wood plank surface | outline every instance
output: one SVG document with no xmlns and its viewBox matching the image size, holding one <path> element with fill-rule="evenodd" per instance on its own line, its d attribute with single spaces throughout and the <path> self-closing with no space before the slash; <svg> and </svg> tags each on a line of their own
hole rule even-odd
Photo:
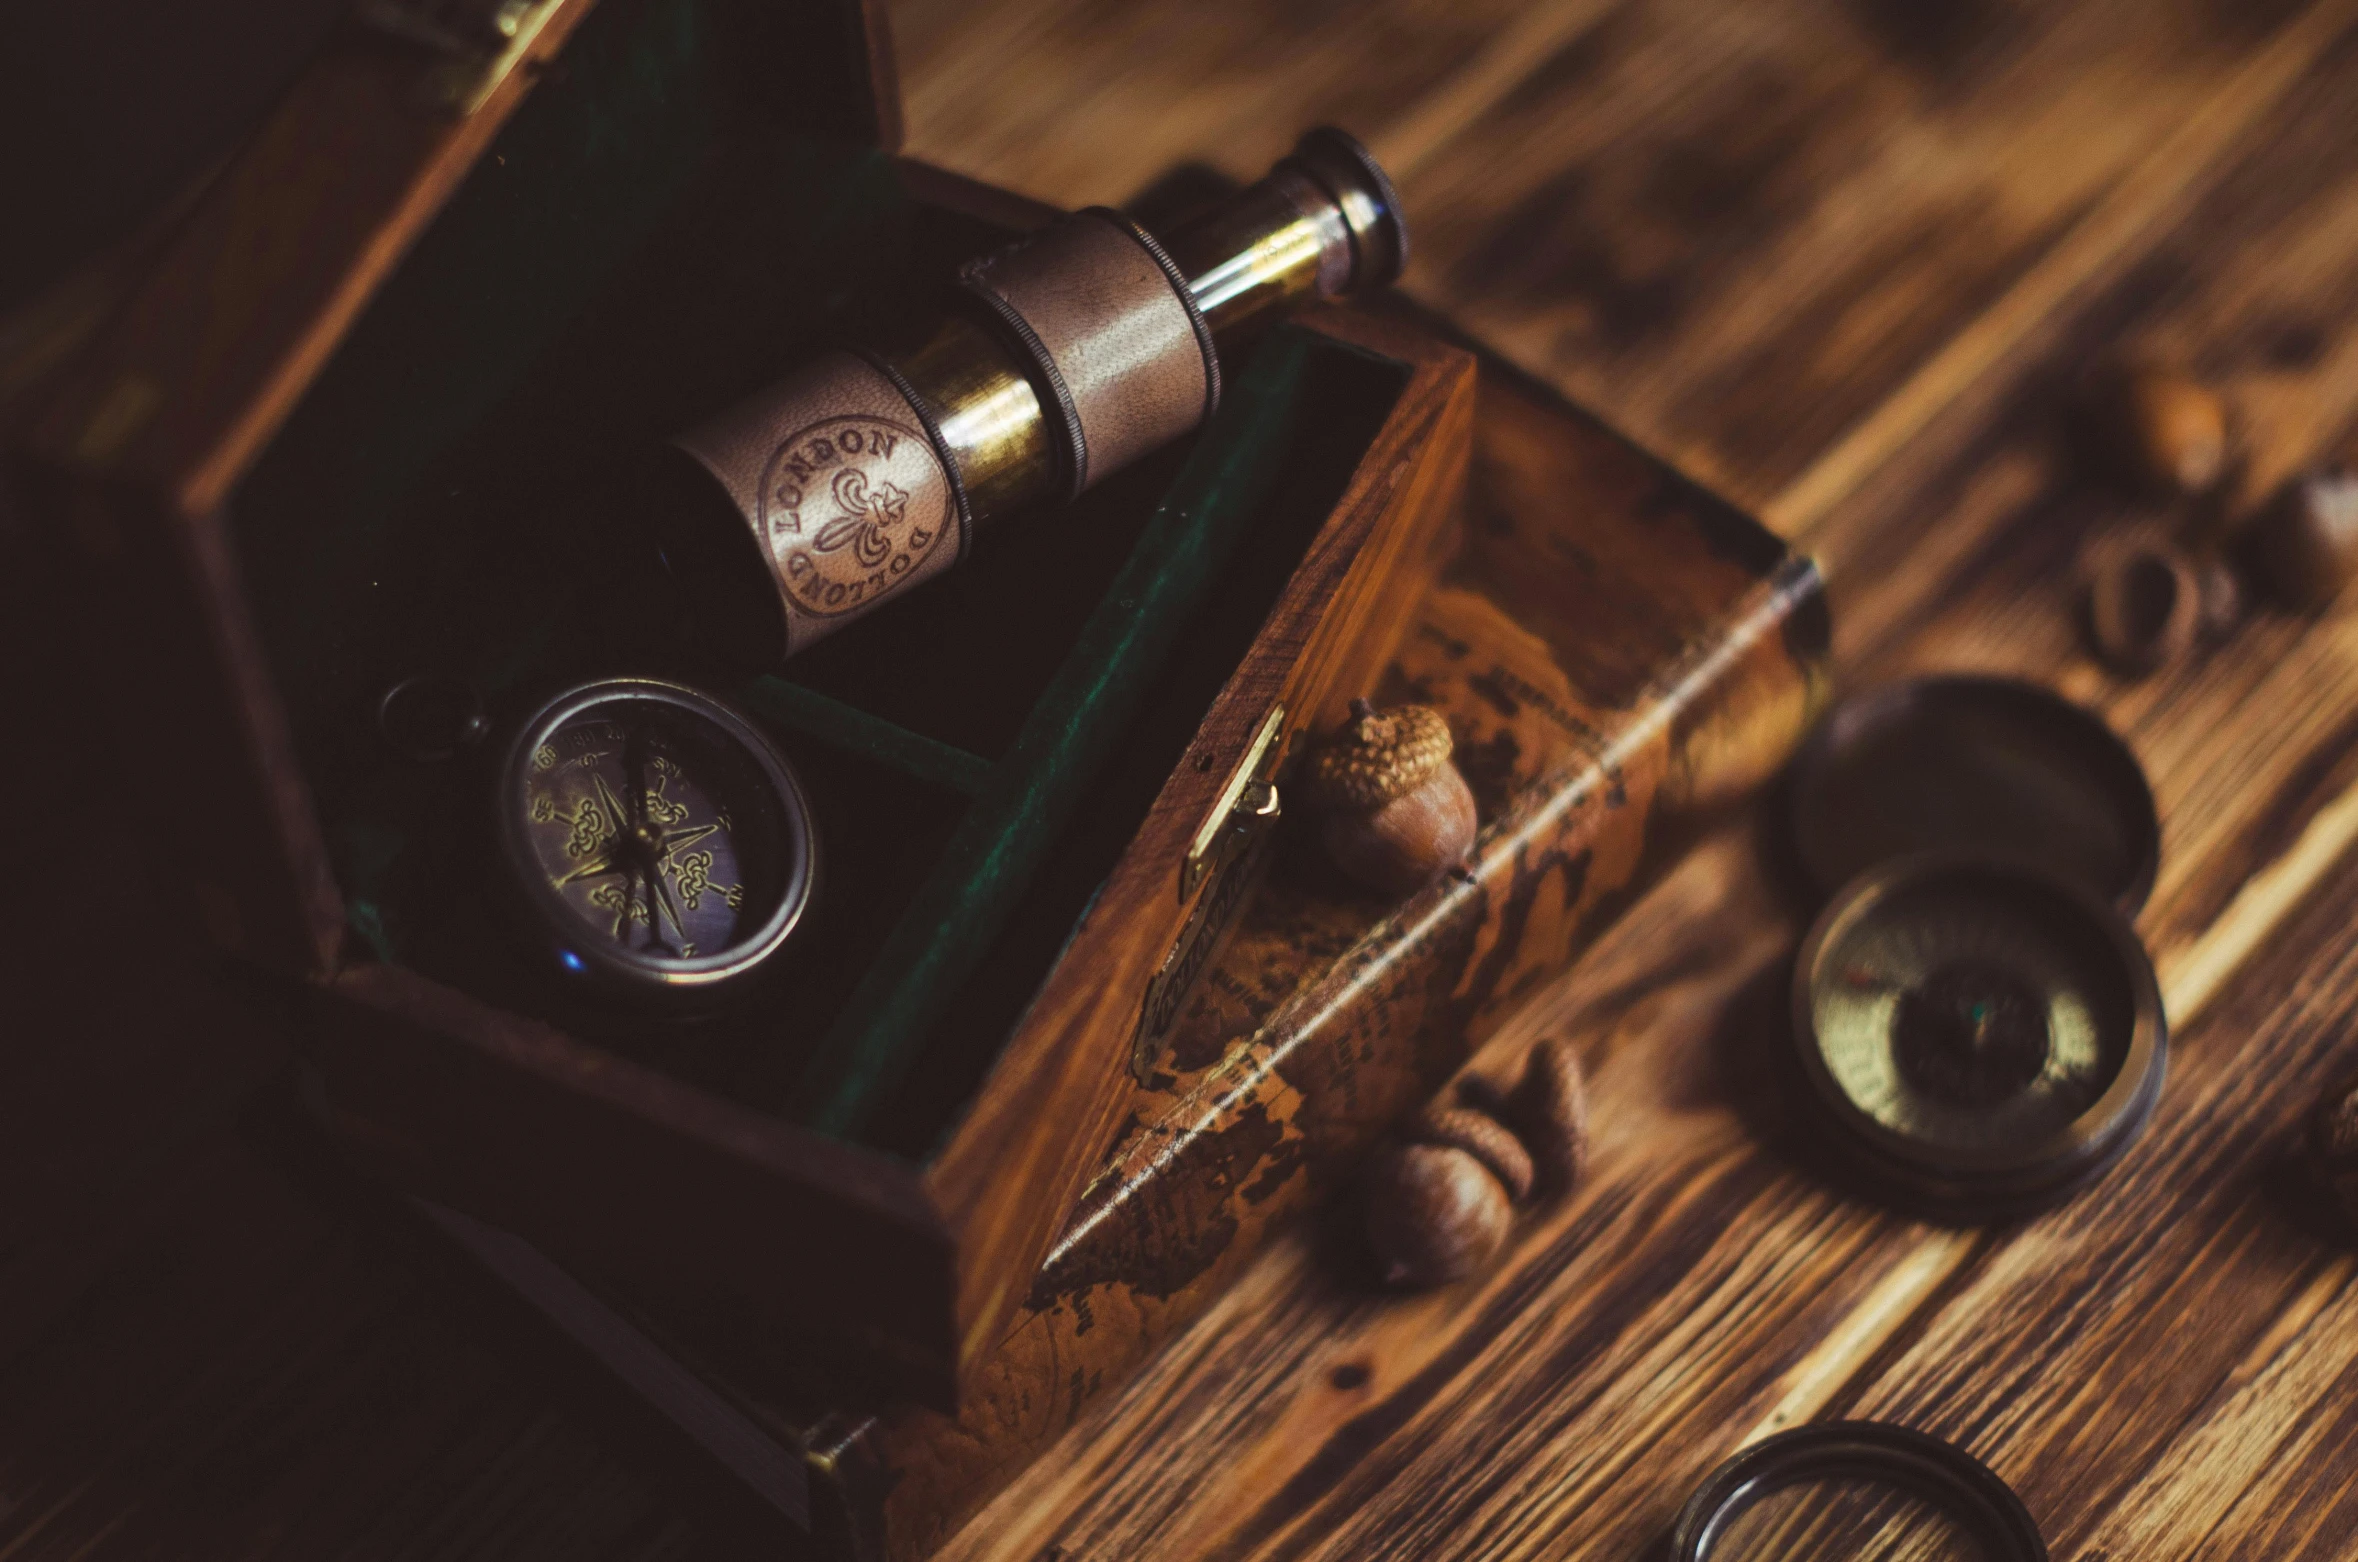
<svg viewBox="0 0 2358 1562">
<path fill-rule="evenodd" d="M 2334 123 L 2357 92 L 2340 15 L 2318 9 L 2218 56 L 2220 78 L 2150 125 L 2134 155 L 2102 170 L 2063 166 L 2093 152 L 1993 89 L 1989 124 L 2087 184 L 2058 228 L 1958 300 L 1920 345 L 1878 328 L 1875 354 L 1828 366 L 1835 400 L 1871 386 L 1867 401 L 1813 430 L 1773 422 L 1824 410 L 1808 355 L 1748 338 L 1734 283 L 1702 290 L 1710 367 L 1666 370 L 1680 394 L 1603 402 L 1682 455 L 1700 435 L 1722 477 L 1823 554 L 1849 680 L 1959 664 L 2045 677 L 2108 710 L 2152 769 L 2166 818 L 2165 875 L 2145 921 L 2183 1024 L 2224 989 L 2234 1018 L 2194 1026 L 2154 1138 L 2090 1201 L 2018 1231 L 1976 1235 L 1915 1226 L 1846 1201 L 1808 1173 L 1783 1126 L 1739 1105 L 1756 1092 L 1743 1044 L 1772 1035 L 1777 964 L 1797 928 L 1739 834 L 1706 851 L 1646 909 L 1679 912 L 1622 930 L 1525 1024 L 1572 1033 L 1596 1070 L 1599 1162 L 1587 1191 L 1531 1230 L 1502 1269 L 1454 1296 L 1399 1302 L 1370 1297 L 1315 1232 L 1279 1247 L 1217 1312 L 970 1528 L 952 1556 L 1631 1556 L 1657 1542 L 1685 1489 L 1748 1436 L 1833 1411 L 1885 1415 L 1962 1437 L 2021 1484 L 2067 1556 L 2097 1522 L 2129 1523 L 2117 1495 L 2192 1427 L 2213 1391 L 2304 1296 L 2329 1248 L 2275 1220 L 2256 1171 L 2335 1055 L 2331 1016 L 2350 1002 L 2329 936 L 2350 909 L 2338 875 L 2356 674 L 2344 625 L 2265 621 L 2166 681 L 2121 688 L 2085 662 L 2076 644 L 2071 564 L 2085 539 L 2140 520 L 2057 449 L 2062 396 L 2079 361 L 2124 339 L 2181 353 L 2232 385 L 2267 437 L 2253 486 L 2326 448 L 2357 406 L 2340 359 L 2358 246 L 2346 188 L 2351 148 Z M 1426 269 L 1419 285 L 1574 391 L 1601 397 L 1612 355 L 1559 328 L 1540 359 L 1528 329 Z M 1917 232 L 1883 256 L 1904 255 L 1951 287 L 1990 258 L 1985 240 Z M 2259 1072 L 2205 1036 L 2268 1021 L 2320 1054 Z M 2244 1555 L 2214 1514 L 2192 1529 L 2144 1526 L 2139 1551 Z M 2211 1309 L 2237 1326 L 2204 1330 L 2167 1375 L 2133 1368 Z M 1825 269 L 1845 310 L 1861 296 L 1840 246 L 1821 240 L 1792 263 Z M 2348 1481 L 2329 1434 L 2302 1442 L 2310 1486 Z M 2331 1413 L 2332 1358 L 2308 1376 L 2297 1424 Z M 2291 974 L 2319 983 L 2306 1027 L 2275 1011 Z M 2213 1474 L 2219 1502 L 2258 1526 L 2282 1517 Z M 2104 1315 L 2141 1320 L 2143 1337 L 2089 1322 L 2087 1293 L 2118 1289 Z M 1745 389 L 1754 350 L 1789 375 L 1781 395 Z M 2188 1167 L 2155 1158 L 2190 1143 L 2212 1197 L 2188 1198 Z M 2281 924 L 2322 878 L 2331 898 L 2286 940 Z M 2358 1544 L 2328 1524 L 2301 1539 L 2325 1556 Z M 2239 959 L 2264 949 L 2274 965 L 2236 976 Z M 1775 273 L 1775 241 L 1743 252 Z"/>
<path fill-rule="evenodd" d="M 1246 174 L 1321 117 L 1346 122 L 1392 161 L 1418 227 L 1411 290 L 1821 553 L 1831 583 L 1840 667 L 1851 684 L 1954 665 L 2029 674 L 2103 708 L 2144 759 L 2164 810 L 2164 867 L 2140 927 L 2157 956 L 2177 1035 L 2172 1079 L 2150 1133 L 2096 1192 L 2049 1217 L 1990 1231 L 1949 1231 L 1885 1213 L 1826 1182 L 1760 1080 L 1801 907 L 1763 869 L 1753 819 L 1728 825 L 1487 1047 L 1475 1067 L 1501 1074 L 1536 1035 L 1569 1035 L 1592 1071 L 1595 1167 L 1578 1196 L 1530 1221 L 1495 1270 L 1449 1293 L 1401 1300 L 1367 1286 L 1341 1215 L 1284 1238 L 1132 1384 L 1105 1399 L 943 1553 L 965 1562 L 1180 1557 L 1633 1558 L 1655 1549 L 1687 1488 L 1756 1434 L 1834 1413 L 1886 1416 L 1962 1439 L 2017 1484 L 2062 1558 L 2358 1557 L 2358 1263 L 2282 1166 L 2282 1138 L 2323 1076 L 2358 1064 L 2349 1033 L 2358 980 L 2358 619 L 2267 616 L 2150 683 L 2121 684 L 2088 662 L 2076 639 L 2072 565 L 2086 541 L 2151 518 L 2083 474 L 2059 436 L 2065 397 L 2087 358 L 2125 342 L 2181 354 L 2232 387 L 2257 439 L 2248 488 L 2352 443 L 2358 400 L 2358 5 L 2345 1 L 1550 0 L 1546 3 L 904 0 L 896 6 L 913 154 L 1072 205 L 1124 196 L 1186 158 Z M 202 1217 L 161 1221 L 56 1323 L 17 1330 L 0 1373 L 0 1556 L 652 1556 L 728 1549 L 365 1234 L 223 1149 L 202 1171 Z"/>
</svg>

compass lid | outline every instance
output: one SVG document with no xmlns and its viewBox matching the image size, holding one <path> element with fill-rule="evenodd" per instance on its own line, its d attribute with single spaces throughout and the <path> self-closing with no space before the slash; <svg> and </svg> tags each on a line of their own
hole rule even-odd
<svg viewBox="0 0 2358 1562">
<path fill-rule="evenodd" d="M 2152 889 L 2159 860 L 2160 828 L 2152 791 L 2134 754 L 2100 717 L 2038 685 L 2002 677 L 1942 675 L 1891 683 L 1854 694 L 1837 704 L 1805 743 L 1789 771 L 1786 800 L 1792 847 L 1802 869 L 1823 896 L 1864 872 L 1911 852 L 1955 848 L 2010 852 L 2056 866 L 2133 916 Z"/>
</svg>

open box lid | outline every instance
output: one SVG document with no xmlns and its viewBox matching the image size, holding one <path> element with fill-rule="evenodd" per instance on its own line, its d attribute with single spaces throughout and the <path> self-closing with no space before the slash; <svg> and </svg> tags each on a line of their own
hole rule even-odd
<svg viewBox="0 0 2358 1562">
<path fill-rule="evenodd" d="M 83 626 L 117 724 L 171 764 L 171 806 L 144 822 L 162 875 L 187 891 L 194 925 L 232 956 L 312 982 L 335 1014 L 315 1049 L 332 1116 L 402 1184 L 518 1231 L 579 1272 L 660 1314 L 768 1350 L 848 1347 L 881 1390 L 947 1404 L 965 1367 L 992 1348 L 1113 1133 L 1141 999 L 1191 910 L 1182 866 L 1276 709 L 1298 730 L 1374 680 L 1382 641 L 1463 477 L 1472 412 L 1472 360 L 1425 335 L 1347 314 L 1317 327 L 1332 350 L 1378 363 L 1397 390 L 1271 616 L 955 1130 L 919 1165 L 728 1102 L 543 1025 L 516 1021 L 415 973 L 373 962 L 354 937 L 281 686 L 262 638 L 228 516 L 232 499 L 355 324 L 591 8 L 588 0 L 502 7 L 514 57 L 487 82 L 449 42 L 454 5 L 427 6 L 443 33 L 386 30 L 382 5 L 340 33 L 269 120 L 135 272 L 27 442 L 36 494 L 99 610 Z M 723 48 L 766 121 L 884 147 L 898 135 L 888 55 L 874 6 L 732 0 L 705 7 L 730 30 Z M 656 0 L 605 0 L 600 13 L 638 14 Z"/>
<path fill-rule="evenodd" d="M 197 926 L 227 954 L 284 970 L 316 975 L 335 968 L 345 928 L 316 823 L 302 797 L 293 743 L 238 590 L 221 510 L 370 300 L 558 54 L 595 0 L 369 0 L 326 44 L 253 136 L 168 227 L 97 273 L 49 335 L 78 339 L 52 380 L 48 407 L 23 433 L 35 494 L 60 493 L 77 562 L 105 572 L 149 644 L 205 645 L 214 655 L 124 670 L 151 692 L 133 715 L 142 747 L 183 757 L 182 805 L 207 819 L 199 841 L 176 831 L 168 848 Z M 730 8 L 745 58 L 793 58 L 792 80 L 757 89 L 784 123 L 896 150 L 902 127 L 889 33 L 880 0 L 778 0 Z M 69 473 L 80 502 L 42 479 Z"/>
</svg>

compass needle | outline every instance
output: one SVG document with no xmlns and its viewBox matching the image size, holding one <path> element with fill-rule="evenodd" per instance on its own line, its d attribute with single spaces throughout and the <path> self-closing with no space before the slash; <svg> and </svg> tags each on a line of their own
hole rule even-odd
<svg viewBox="0 0 2358 1562">
<path fill-rule="evenodd" d="M 608 810 L 606 817 L 612 821 L 609 838 L 618 841 L 625 835 L 629 816 L 623 805 L 615 795 L 601 770 L 594 777 L 602 808 Z"/>
<path fill-rule="evenodd" d="M 660 909 L 661 915 L 669 918 L 672 926 L 684 940 L 687 931 L 671 898 L 659 865 L 651 863 L 645 871 L 652 903 Z M 651 933 L 657 927 L 655 915 L 651 910 L 650 919 Z"/>
<path fill-rule="evenodd" d="M 552 882 L 561 888 L 587 878 L 630 872 L 628 864 L 609 854 L 585 864 Z"/>
<path fill-rule="evenodd" d="M 665 856 L 676 855 L 681 849 L 694 844 L 719 831 L 722 827 L 718 823 L 684 827 L 676 831 L 667 832 L 665 836 Z"/>
</svg>

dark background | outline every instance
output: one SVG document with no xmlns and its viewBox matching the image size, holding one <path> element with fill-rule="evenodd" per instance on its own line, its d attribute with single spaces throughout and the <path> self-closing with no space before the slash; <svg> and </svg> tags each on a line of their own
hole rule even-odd
<svg viewBox="0 0 2358 1562">
<path fill-rule="evenodd" d="M 76 259 L 132 234 L 145 217 L 208 170 L 266 110 L 308 53 L 348 8 L 348 0 L 0 0 L 0 234 L 0 314 L 62 276 Z"/>
</svg>

